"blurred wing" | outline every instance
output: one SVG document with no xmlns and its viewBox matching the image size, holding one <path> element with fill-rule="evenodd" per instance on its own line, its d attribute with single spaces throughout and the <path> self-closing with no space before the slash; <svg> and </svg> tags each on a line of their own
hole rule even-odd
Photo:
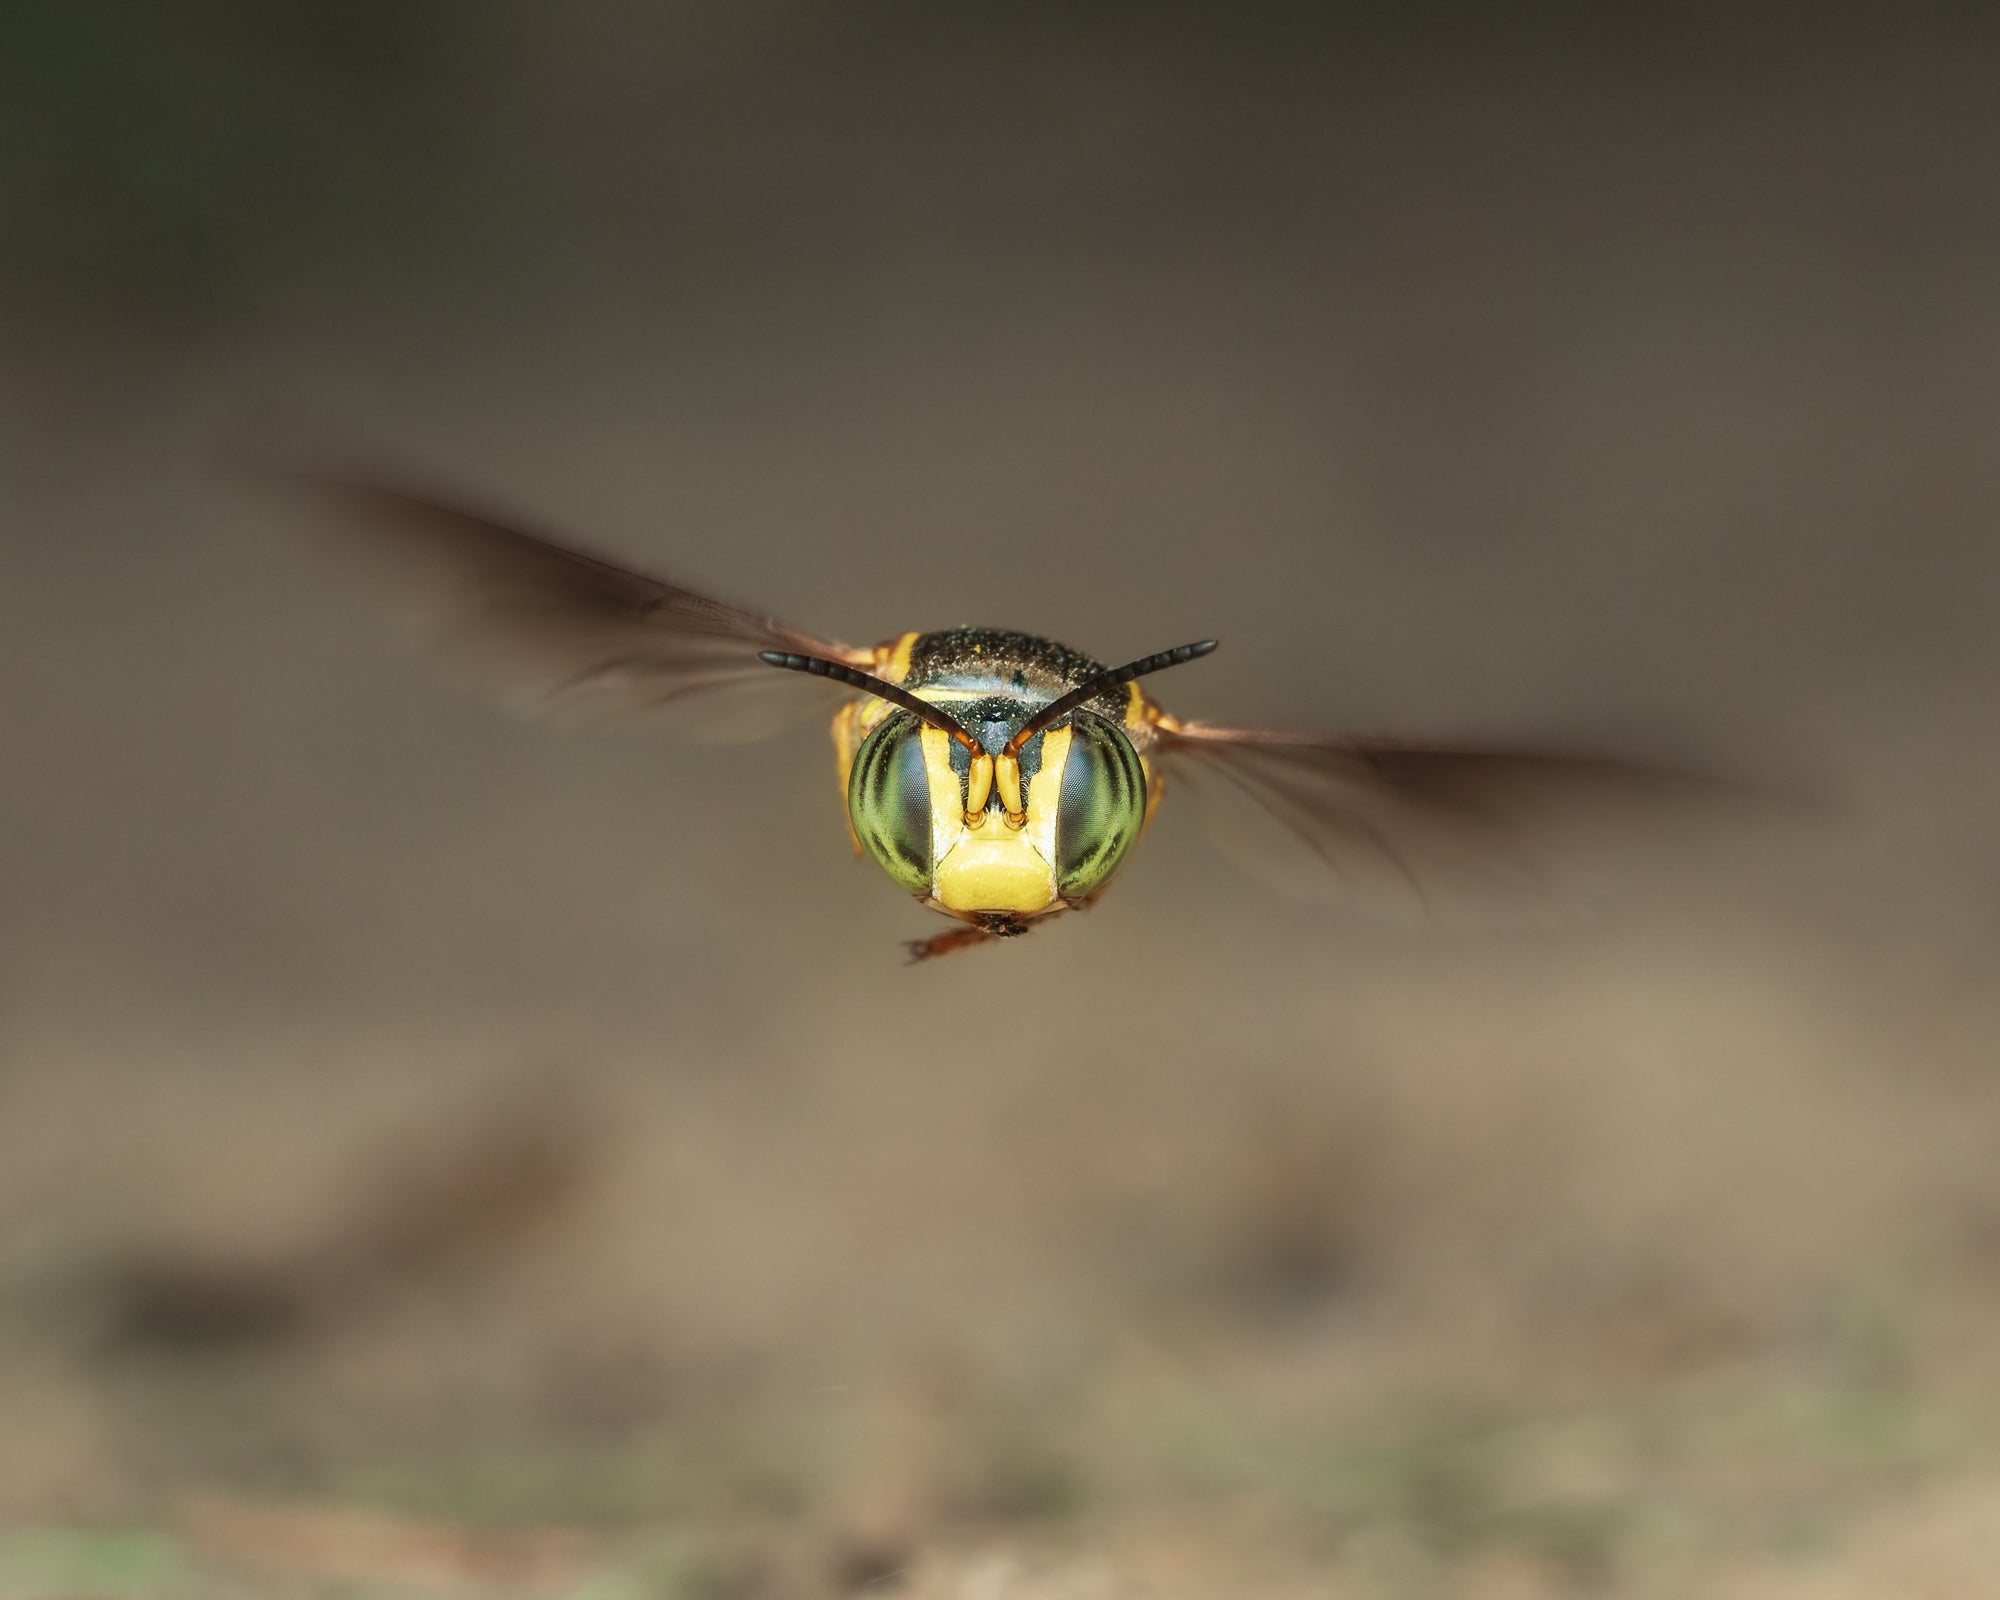
<svg viewBox="0 0 2000 1600">
<path fill-rule="evenodd" d="M 756 738 L 829 701 L 825 680 L 775 670 L 757 659 L 760 650 L 782 650 L 867 667 L 873 654 L 821 639 L 659 579 L 634 572 L 470 511 L 387 487 L 314 479 L 298 481 L 332 513 L 338 546 L 368 560 L 419 634 L 526 712 L 581 722 L 682 714 L 696 732 L 715 738 Z"/>
<path fill-rule="evenodd" d="M 1375 739 L 1315 737 L 1185 723 L 1161 729 L 1156 751 L 1171 779 L 1187 778 L 1212 839 L 1239 864 L 1295 899 L 1344 900 L 1400 921 L 1449 925 L 1561 920 L 1580 910 L 1574 860 L 1563 856 L 1564 831 L 1606 822 L 1722 796 L 1728 787 L 1704 778 L 1622 760 L 1565 754 L 1427 745 Z"/>
</svg>

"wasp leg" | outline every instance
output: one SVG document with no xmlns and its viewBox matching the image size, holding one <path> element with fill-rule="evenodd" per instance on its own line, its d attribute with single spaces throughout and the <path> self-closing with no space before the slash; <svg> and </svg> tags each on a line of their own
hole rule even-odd
<svg viewBox="0 0 2000 1600">
<path fill-rule="evenodd" d="M 917 964 L 962 949 L 993 942 L 1000 936 L 980 927 L 963 926 L 924 939 L 905 942 L 909 964 Z"/>
</svg>

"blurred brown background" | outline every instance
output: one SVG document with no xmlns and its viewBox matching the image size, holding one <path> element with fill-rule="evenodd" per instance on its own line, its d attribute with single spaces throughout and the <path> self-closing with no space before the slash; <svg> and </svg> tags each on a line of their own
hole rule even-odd
<svg viewBox="0 0 2000 1600">
<path fill-rule="evenodd" d="M 2000 988 L 1995 507 L 2000 504 L 2000 35 L 1978 7 L 1223 6 L 184 1 L 9 7 L 0 43 L 0 1595 L 405 1594 L 1151 1596 L 1982 1596 L 2000 1592 Z M 1172 804 L 1103 907 L 1020 943 L 906 971 L 895 942 L 941 928 L 848 854 L 820 731 L 741 748 L 547 733 L 437 684 L 309 556 L 283 517 L 214 473 L 220 454 L 265 439 L 386 464 L 852 641 L 970 620 L 1039 630 L 1114 660 L 1207 634 L 1227 647 L 1160 690 L 1185 715 L 1297 725 L 1594 737 L 1806 777 L 1836 815 L 1657 853 L 1610 921 L 1557 935 L 1429 939 L 1283 903 L 1234 873 Z"/>
</svg>

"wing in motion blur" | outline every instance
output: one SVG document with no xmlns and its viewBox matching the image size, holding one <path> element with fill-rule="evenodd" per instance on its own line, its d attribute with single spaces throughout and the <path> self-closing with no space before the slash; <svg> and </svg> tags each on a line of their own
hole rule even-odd
<svg viewBox="0 0 2000 1600">
<path fill-rule="evenodd" d="M 1574 911 L 1578 885 L 1568 880 L 1559 835 L 1565 826 L 1617 821 L 1621 813 L 1716 800 L 1730 791 L 1713 780 L 1629 761 L 1557 753 L 1433 745 L 1378 739 L 1303 736 L 1163 720 L 1156 752 L 1171 780 L 1187 778 L 1212 839 L 1241 866 L 1296 899 L 1343 900 L 1401 921 L 1453 925 L 1559 920 Z"/>
<path fill-rule="evenodd" d="M 874 656 L 809 634 L 660 579 L 631 571 L 484 515 L 391 487 L 307 477 L 286 477 L 330 512 L 338 545 L 365 558 L 386 579 L 390 597 L 426 637 L 526 712 L 585 722 L 683 713 L 695 731 L 713 738 L 759 738 L 829 700 L 824 681 L 773 671 L 758 658 L 761 650 L 783 651 L 867 667 Z"/>
</svg>

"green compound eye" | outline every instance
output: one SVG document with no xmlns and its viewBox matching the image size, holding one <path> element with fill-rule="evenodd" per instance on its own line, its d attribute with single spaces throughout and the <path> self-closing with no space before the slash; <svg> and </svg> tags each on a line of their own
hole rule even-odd
<svg viewBox="0 0 2000 1600">
<path fill-rule="evenodd" d="M 898 712 L 883 720 L 864 740 L 853 763 L 847 794 L 850 819 L 857 837 L 874 860 L 902 887 L 914 894 L 928 893 L 931 887 L 931 805 L 919 722 L 908 713 Z"/>
<path fill-rule="evenodd" d="M 1113 873 L 1143 825 L 1146 799 L 1144 772 L 1137 754 L 1124 733 L 1094 713 L 1079 712 L 1071 721 L 1072 736 L 1061 785 L 1055 834 L 1059 893 L 1066 899 L 1083 898 L 1103 885 Z"/>
</svg>

